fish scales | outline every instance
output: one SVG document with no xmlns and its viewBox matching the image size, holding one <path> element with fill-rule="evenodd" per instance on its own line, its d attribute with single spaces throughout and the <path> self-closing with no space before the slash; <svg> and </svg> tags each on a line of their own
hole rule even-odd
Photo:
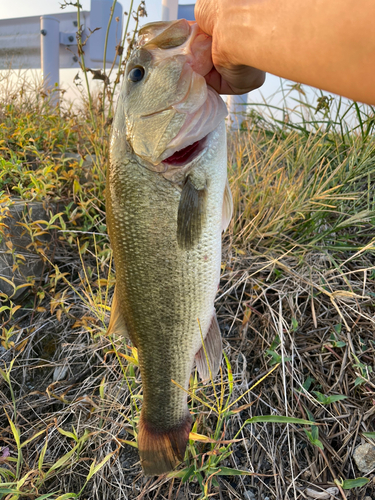
<svg viewBox="0 0 375 500">
<path fill-rule="evenodd" d="M 181 168 L 175 165 L 169 169 L 150 154 L 141 156 L 135 150 L 142 137 L 129 136 L 131 117 L 126 89 L 120 96 L 113 127 L 110 164 L 107 177 L 107 222 L 116 269 L 116 289 L 109 331 L 119 330 L 137 346 L 143 387 L 143 399 L 138 444 L 144 472 L 149 475 L 168 471 L 182 460 L 192 421 L 187 406 L 187 390 L 196 355 L 202 348 L 201 332 L 208 339 L 209 331 L 219 335 L 215 316 L 214 301 L 220 279 L 221 240 L 224 194 L 227 182 L 225 125 L 222 118 L 214 130 L 205 130 L 203 149 Z M 187 238 L 179 238 L 180 226 L 186 218 Z M 181 123 L 177 131 L 172 124 L 170 141 L 181 130 Z M 190 208 L 193 215 L 185 214 Z M 184 121 L 179 118 L 172 123 Z M 216 354 L 220 361 L 221 352 Z"/>
<path fill-rule="evenodd" d="M 194 357 L 201 345 L 198 318 L 203 332 L 208 330 L 214 311 L 213 305 L 219 279 L 221 252 L 221 209 L 226 178 L 226 164 L 221 167 L 221 176 L 217 175 L 218 168 L 217 157 L 226 159 L 225 144 L 214 142 L 215 150 L 209 155 L 212 159 L 210 164 L 206 156 L 205 168 L 210 189 L 202 241 L 192 250 L 181 250 L 177 243 L 177 214 L 181 193 L 173 184 L 136 163 L 130 162 L 125 166 L 120 164 L 111 172 L 107 216 L 112 217 L 111 228 L 111 243 L 115 256 L 117 290 L 122 299 L 121 307 L 131 338 L 138 347 L 146 405 L 144 411 L 149 421 L 159 428 L 180 421 L 186 416 L 186 394 L 172 383 L 171 378 L 185 388 L 193 366 Z M 159 393 L 163 395 L 164 406 L 160 408 Z"/>
</svg>

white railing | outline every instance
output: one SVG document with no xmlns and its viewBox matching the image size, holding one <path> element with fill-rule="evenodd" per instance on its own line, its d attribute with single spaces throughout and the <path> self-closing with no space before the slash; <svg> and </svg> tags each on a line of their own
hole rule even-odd
<svg viewBox="0 0 375 500">
<path fill-rule="evenodd" d="M 0 69 L 16 68 L 29 69 L 41 68 L 43 80 L 46 88 L 50 88 L 59 83 L 59 68 L 79 68 L 79 57 L 77 51 L 77 14 L 73 13 L 60 13 L 49 16 L 37 16 L 0 20 Z M 112 0 L 91 0 L 91 11 L 81 11 L 82 40 L 88 39 L 84 47 L 85 55 L 85 63 L 87 67 L 96 68 L 103 64 L 105 41 L 108 23 L 111 15 Z M 115 47 L 121 41 L 122 27 L 122 6 L 117 1 L 108 36 L 106 60 L 110 65 L 116 56 Z M 101 28 L 91 33 L 96 28 Z"/>
</svg>

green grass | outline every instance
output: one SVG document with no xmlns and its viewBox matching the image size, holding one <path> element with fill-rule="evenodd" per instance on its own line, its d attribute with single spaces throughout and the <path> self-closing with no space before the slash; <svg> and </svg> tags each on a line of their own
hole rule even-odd
<svg viewBox="0 0 375 500">
<path fill-rule="evenodd" d="M 234 140 L 230 153 L 230 178 L 237 211 L 234 219 L 233 236 L 241 242 L 245 239 L 253 247 L 264 246 L 268 249 L 286 251 L 293 247 L 299 252 L 328 250 L 333 256 L 346 251 L 358 251 L 374 237 L 375 206 L 374 201 L 374 161 L 375 145 L 371 135 L 362 133 L 356 128 L 348 132 L 344 117 L 337 127 L 337 118 L 320 122 L 311 120 L 299 125 L 278 125 L 276 120 L 269 128 L 262 122 L 250 118 L 244 125 L 249 127 Z M 358 116 L 368 129 L 373 130 L 374 120 L 373 116 L 368 117 L 369 110 L 364 107 L 363 112 L 358 108 Z M 305 103 L 301 105 L 311 113 L 311 109 Z M 343 129 L 347 130 L 346 134 L 340 133 Z"/>
<path fill-rule="evenodd" d="M 0 294 L 1 338 L 0 495 L 8 500 L 29 499 L 111 498 L 244 498 L 245 491 L 253 491 L 257 498 L 300 498 L 305 488 L 337 487 L 342 498 L 375 494 L 373 484 L 363 479 L 352 458 L 354 449 L 361 441 L 374 443 L 374 308 L 375 286 L 374 243 L 375 142 L 373 137 L 374 109 L 352 103 L 349 109 L 321 97 L 318 110 L 305 100 L 301 86 L 293 90 L 297 108 L 273 115 L 278 110 L 266 105 L 247 114 L 240 130 L 229 132 L 228 170 L 235 206 L 234 218 L 224 238 L 222 277 L 216 305 L 223 335 L 225 357 L 219 378 L 204 386 L 193 373 L 189 391 L 190 409 L 194 422 L 184 463 L 174 473 L 144 482 L 136 449 L 136 437 L 142 394 L 137 352 L 126 340 L 106 334 L 115 276 L 105 222 L 105 182 L 110 124 L 98 100 L 79 110 L 64 101 L 58 114 L 40 90 L 21 80 L 12 88 L 4 82 L 0 103 L 0 227 L 4 252 L 12 258 L 13 273 L 25 260 L 7 233 L 8 211 L 16 197 L 28 202 L 41 201 L 47 210 L 45 220 L 35 220 L 26 209 L 21 226 L 29 238 L 28 251 L 40 257 L 45 266 L 39 278 L 28 277 L 14 288 L 24 292 L 20 296 Z"/>
</svg>

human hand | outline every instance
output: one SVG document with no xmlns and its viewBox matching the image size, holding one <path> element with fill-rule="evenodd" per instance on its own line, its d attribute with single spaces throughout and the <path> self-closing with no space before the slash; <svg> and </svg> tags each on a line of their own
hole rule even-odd
<svg viewBox="0 0 375 500">
<path fill-rule="evenodd" d="M 206 33 L 212 37 L 212 58 L 214 66 L 210 72 L 205 76 L 208 85 L 215 89 L 219 94 L 243 94 L 260 87 L 265 82 L 265 72 L 249 66 L 242 64 L 238 61 L 238 57 L 239 43 L 236 36 L 235 28 L 231 30 L 228 20 L 231 15 L 230 11 L 231 9 L 230 3 L 223 0 L 197 0 L 195 8 L 195 18 L 200 28 Z"/>
<path fill-rule="evenodd" d="M 311 2 L 294 0 L 197 0 L 195 8 L 195 18 L 200 28 L 208 35 L 212 37 L 212 57 L 214 68 L 206 77 L 207 83 L 221 93 L 243 93 L 263 85 L 265 74 L 259 68 L 280 77 L 341 95 L 351 99 L 369 104 L 375 104 L 374 66 L 375 54 L 375 31 L 372 24 L 375 14 L 375 0 L 363 0 L 359 3 L 352 0 L 315 0 Z"/>
</svg>

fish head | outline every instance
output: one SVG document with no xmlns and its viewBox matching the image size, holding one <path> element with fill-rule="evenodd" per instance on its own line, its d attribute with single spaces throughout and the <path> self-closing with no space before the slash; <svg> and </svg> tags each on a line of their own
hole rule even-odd
<svg viewBox="0 0 375 500">
<path fill-rule="evenodd" d="M 157 171 L 165 171 L 169 158 L 175 159 L 174 165 L 185 162 L 204 148 L 204 138 L 222 122 L 227 113 L 226 107 L 220 96 L 211 88 L 207 86 L 205 78 L 212 68 L 211 45 L 212 39 L 195 24 L 182 19 L 177 21 L 151 23 L 140 29 L 137 43 L 127 63 L 124 82 L 120 96 L 125 117 L 127 140 L 136 155 L 147 163 L 149 167 Z"/>
</svg>

